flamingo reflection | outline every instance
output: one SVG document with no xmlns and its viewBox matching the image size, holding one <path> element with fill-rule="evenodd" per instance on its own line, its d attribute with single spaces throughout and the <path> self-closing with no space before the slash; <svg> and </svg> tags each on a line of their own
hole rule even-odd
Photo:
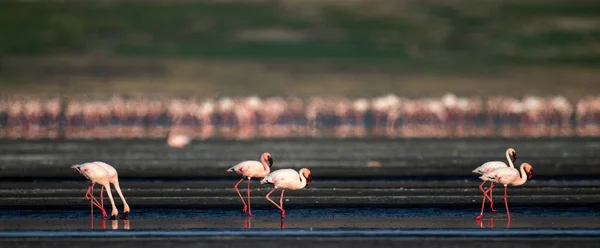
<svg viewBox="0 0 600 248">
<path fill-rule="evenodd" d="M 489 224 L 487 228 L 492 229 L 494 228 L 494 225 L 495 221 L 493 217 L 490 217 L 489 220 Z M 480 228 L 484 228 L 483 221 L 480 219 L 475 220 Z M 506 228 L 510 228 L 511 221 L 508 218 Z"/>
<path fill-rule="evenodd" d="M 243 221 L 243 228 L 246 229 L 250 229 L 252 226 L 252 218 L 250 217 L 245 217 Z"/>
</svg>

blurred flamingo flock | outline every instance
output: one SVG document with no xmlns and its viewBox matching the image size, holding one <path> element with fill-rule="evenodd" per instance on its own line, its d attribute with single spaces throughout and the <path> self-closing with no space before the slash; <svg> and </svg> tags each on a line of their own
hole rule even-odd
<svg viewBox="0 0 600 248">
<path fill-rule="evenodd" d="M 89 138 L 98 139 L 121 138 L 149 138 L 186 137 L 190 139 L 225 138 L 240 139 L 286 137 L 500 137 L 600 136 L 600 96 L 591 96 L 573 101 L 561 96 L 544 97 L 526 96 L 521 99 L 499 96 L 484 99 L 479 97 L 462 97 L 449 93 L 439 98 L 421 98 L 411 99 L 390 94 L 372 98 L 322 97 L 250 97 L 183 98 L 147 96 L 76 97 L 72 98 L 29 96 L 8 96 L 0 98 L 0 138 L 25 138 L 29 139 L 52 138 Z"/>
</svg>

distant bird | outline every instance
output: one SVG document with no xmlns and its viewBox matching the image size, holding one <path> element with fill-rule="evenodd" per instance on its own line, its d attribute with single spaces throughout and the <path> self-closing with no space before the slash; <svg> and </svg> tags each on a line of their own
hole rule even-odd
<svg viewBox="0 0 600 248">
<path fill-rule="evenodd" d="M 234 187 L 244 205 L 243 211 L 248 213 L 249 216 L 253 216 L 251 212 L 250 203 L 250 181 L 252 177 L 262 178 L 270 174 L 270 168 L 273 164 L 273 160 L 271 155 L 267 151 L 261 155 L 260 161 L 244 161 L 237 164 L 227 170 L 227 172 L 234 172 L 238 174 L 243 176 Z M 248 186 L 247 190 L 248 204 L 246 204 L 237 186 L 246 178 L 248 179 Z M 267 165 L 266 160 L 270 163 Z"/>
<path fill-rule="evenodd" d="M 261 184 L 273 184 L 274 188 L 266 195 L 266 199 L 272 203 L 281 210 L 281 218 L 283 219 L 285 215 L 285 211 L 283 207 L 283 200 L 284 190 L 287 189 L 296 190 L 301 189 L 310 184 L 312 180 L 311 173 L 307 168 L 302 168 L 297 172 L 291 169 L 282 169 L 271 172 L 270 174 L 261 180 Z M 282 190 L 280 198 L 280 203 L 279 205 L 272 201 L 269 197 L 277 188 L 281 188 Z"/>
<path fill-rule="evenodd" d="M 192 139 L 188 136 L 180 134 L 174 134 L 172 130 L 170 130 L 168 134 L 167 140 L 167 144 L 171 147 L 178 148 L 182 148 L 189 144 L 191 140 Z"/>
<path fill-rule="evenodd" d="M 125 220 L 130 212 L 130 208 L 123 195 L 120 188 L 117 171 L 112 166 L 99 161 L 80 164 L 82 165 L 73 165 L 72 168 L 77 170 L 92 182 L 86 194 L 86 198 L 89 195 L 93 202 L 91 203 L 100 208 L 103 213 L 103 217 L 104 219 L 107 215 L 103 207 L 103 191 L 105 187 L 112 206 L 111 220 L 115 220 L 118 213 L 111 191 L 110 184 L 111 182 L 113 184 L 123 203 L 124 207 L 124 211 L 120 219 Z M 93 196 L 93 188 L 96 183 L 102 185 L 101 194 L 101 203 L 99 204 Z"/>
<path fill-rule="evenodd" d="M 510 215 L 508 206 L 506 193 L 507 191 L 507 185 L 518 186 L 522 185 L 529 179 L 533 176 L 533 169 L 531 165 L 527 163 L 522 163 L 519 170 L 509 167 L 499 168 L 490 172 L 483 174 L 480 178 L 485 181 L 490 181 L 495 183 L 504 184 L 504 200 L 508 218 L 510 221 Z M 480 214 L 476 219 L 481 219 L 483 212 L 484 201 L 482 204 L 482 210 Z M 485 194 L 492 189 L 490 188 L 483 194 Z"/>
<path fill-rule="evenodd" d="M 510 167 L 506 163 L 499 161 L 489 161 L 476 168 L 472 172 L 482 175 L 492 171 L 499 168 L 505 168 Z M 516 151 L 512 148 L 508 148 L 505 153 L 508 162 L 511 168 L 515 168 L 513 164 L 517 160 L 517 156 Z M 490 207 L 493 212 L 496 212 L 493 207 L 494 204 L 492 198 L 493 187 L 495 186 L 493 181 L 491 182 L 489 187 L 490 191 L 489 192 L 489 196 L 484 193 L 483 200 L 485 203 L 485 198 L 488 198 L 490 202 Z M 486 181 L 483 181 L 479 187 L 482 192 L 487 192 L 482 188 Z"/>
</svg>

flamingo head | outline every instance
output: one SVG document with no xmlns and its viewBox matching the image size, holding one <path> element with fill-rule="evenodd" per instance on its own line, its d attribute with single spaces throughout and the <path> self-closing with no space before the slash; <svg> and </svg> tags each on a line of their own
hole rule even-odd
<svg viewBox="0 0 600 248">
<path fill-rule="evenodd" d="M 531 179 L 533 175 L 533 169 L 531 165 L 527 163 L 523 163 L 522 167 L 523 167 L 526 173 L 527 173 L 528 179 Z"/>
<path fill-rule="evenodd" d="M 80 169 L 80 165 L 72 165 L 71 168 L 77 171 L 78 171 L 78 172 L 83 174 L 81 170 Z"/>
<path fill-rule="evenodd" d="M 300 172 L 306 179 L 306 185 L 310 185 L 310 184 L 312 180 L 311 171 L 306 168 L 302 168 L 300 171 Z"/>
<path fill-rule="evenodd" d="M 271 155 L 269 154 L 271 153 L 266 152 L 264 153 L 263 153 L 261 157 L 262 157 L 263 160 L 265 160 L 269 161 L 269 166 L 270 168 L 273 164 L 273 160 Z"/>
<path fill-rule="evenodd" d="M 516 152 L 513 148 L 509 148 L 509 150 L 508 150 L 510 155 L 511 155 L 513 163 L 516 162 L 517 158 L 517 156 Z"/>
</svg>

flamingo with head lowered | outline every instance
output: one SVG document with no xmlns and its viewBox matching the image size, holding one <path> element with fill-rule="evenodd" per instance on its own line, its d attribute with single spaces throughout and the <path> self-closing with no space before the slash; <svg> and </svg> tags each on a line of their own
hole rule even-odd
<svg viewBox="0 0 600 248">
<path fill-rule="evenodd" d="M 510 215 L 508 206 L 507 202 L 507 198 L 506 194 L 508 185 L 517 186 L 523 185 L 525 182 L 533 176 L 533 169 L 531 165 L 527 163 L 522 163 L 519 169 L 509 167 L 499 168 L 487 173 L 483 174 L 480 178 L 485 181 L 490 181 L 495 183 L 504 184 L 504 200 L 508 218 L 510 222 Z M 482 210 L 480 214 L 476 219 L 478 220 L 481 219 L 483 212 L 483 203 L 482 205 Z M 490 187 L 484 194 L 485 194 L 492 189 Z"/>
<path fill-rule="evenodd" d="M 508 148 L 505 154 L 509 165 L 501 161 L 490 161 L 483 164 L 472 171 L 474 173 L 482 175 L 492 171 L 499 168 L 507 168 L 510 164 L 510 168 L 514 168 L 513 163 L 517 161 L 517 156 L 516 151 L 512 148 Z M 484 180 L 479 187 L 482 192 L 484 192 L 483 201 L 487 198 L 490 202 L 490 207 L 493 212 L 496 212 L 493 207 L 492 192 L 493 187 L 495 186 L 494 182 L 490 182 L 489 192 L 489 196 L 485 193 L 486 191 L 482 188 L 486 181 Z"/>
<path fill-rule="evenodd" d="M 227 170 L 227 172 L 234 172 L 243 176 L 234 187 L 244 205 L 243 211 L 248 213 L 249 217 L 254 215 L 251 213 L 250 202 L 250 181 L 252 177 L 262 178 L 270 174 L 270 168 L 273 164 L 273 160 L 271 155 L 267 151 L 261 155 L 260 161 L 244 161 L 237 164 Z M 247 193 L 248 203 L 247 205 L 238 188 L 238 186 L 246 177 L 248 180 L 248 184 Z M 266 163 L 267 160 L 269 164 Z"/>
<path fill-rule="evenodd" d="M 130 212 L 130 209 L 121 191 L 118 179 L 118 175 L 115 168 L 103 162 L 96 161 L 72 166 L 71 167 L 79 172 L 92 182 L 91 183 L 86 193 L 85 197 L 91 201 L 91 205 L 94 205 L 102 211 L 103 218 L 108 217 L 103 207 L 103 191 L 105 187 L 112 206 L 111 220 L 115 220 L 118 213 L 112 194 L 110 184 L 111 183 L 113 184 L 123 203 L 124 207 L 124 211 L 120 219 L 125 220 Z M 93 188 L 96 183 L 102 185 L 101 194 L 101 202 L 99 203 L 93 196 Z"/>
<path fill-rule="evenodd" d="M 311 173 L 307 168 L 301 168 L 298 172 L 294 170 L 290 169 L 282 169 L 274 171 L 267 176 L 261 180 L 261 184 L 273 184 L 274 188 L 266 195 L 266 199 L 280 209 L 281 213 L 281 218 L 283 219 L 285 215 L 285 211 L 283 207 L 283 197 L 285 189 L 289 189 L 294 190 L 301 189 L 310 184 L 312 180 Z M 273 201 L 268 197 L 278 188 L 282 189 L 279 206 Z"/>
</svg>

